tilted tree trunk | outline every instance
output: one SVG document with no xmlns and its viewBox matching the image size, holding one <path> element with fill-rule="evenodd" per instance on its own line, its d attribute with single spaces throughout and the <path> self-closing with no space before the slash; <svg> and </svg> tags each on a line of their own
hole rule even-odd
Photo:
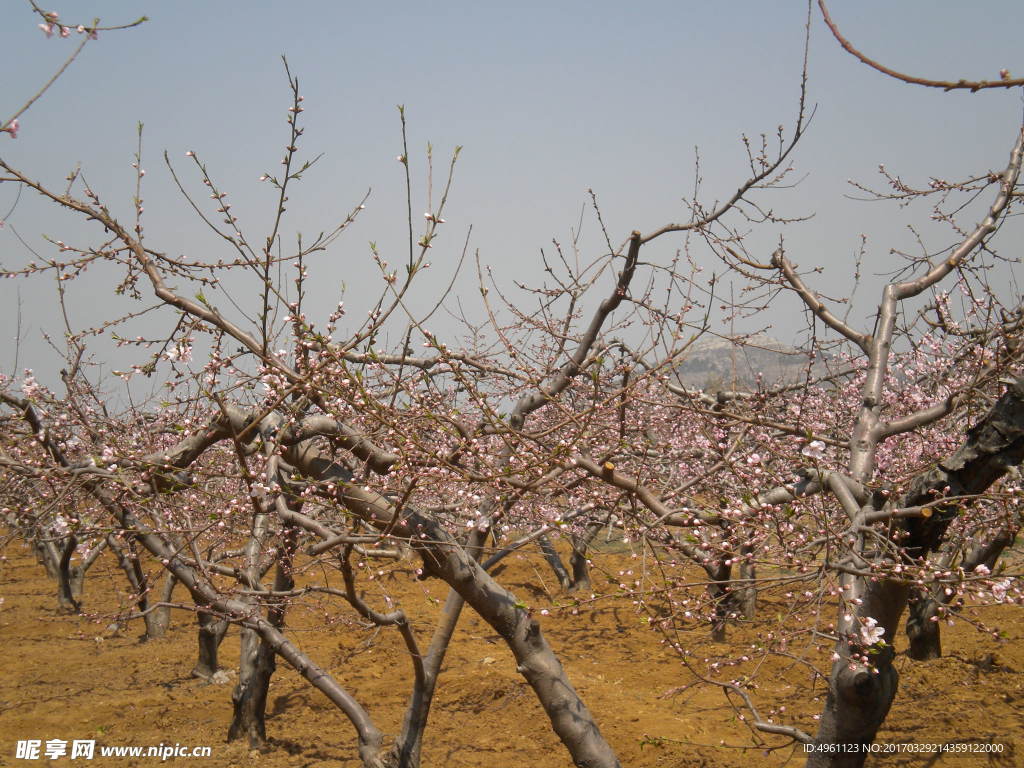
<svg viewBox="0 0 1024 768">
<path fill-rule="evenodd" d="M 441 668 L 455 628 L 465 602 L 456 591 L 450 590 L 443 607 L 439 623 L 434 633 L 429 649 L 422 659 L 422 678 L 415 682 L 404 716 L 401 730 L 388 756 L 388 768 L 419 768 L 424 733 Z"/>
<path fill-rule="evenodd" d="M 149 580 L 141 564 L 134 540 L 129 534 L 125 543 L 119 543 L 111 533 L 106 540 L 107 545 L 114 553 L 121 569 L 136 595 L 136 605 L 143 618 L 145 629 L 142 639 L 146 640 L 158 638 L 165 635 L 170 622 L 169 607 L 165 605 L 151 605 Z M 168 573 L 158 603 L 165 603 L 170 600 L 175 582 L 173 574 Z"/>
<path fill-rule="evenodd" d="M 76 594 L 75 585 L 74 570 L 71 564 L 71 559 L 78 544 L 77 538 L 73 535 L 69 535 L 64 540 L 58 567 L 58 597 L 59 611 L 63 613 L 79 613 L 82 605 L 78 599 L 80 595 L 81 583 L 78 584 L 78 590 Z"/>
<path fill-rule="evenodd" d="M 415 525 L 422 525 L 429 538 L 440 543 L 421 550 L 435 573 L 449 583 L 506 642 L 516 658 L 517 668 L 534 691 L 547 714 L 556 733 L 569 750 L 575 765 L 581 768 L 613 768 L 620 765 L 614 753 L 602 736 L 595 720 L 573 687 L 554 653 L 543 636 L 540 625 L 513 594 L 499 585 L 462 549 L 448 544 L 451 538 L 440 525 L 416 516 L 409 519 Z"/>
<path fill-rule="evenodd" d="M 292 443 L 284 453 L 285 461 L 307 476 L 335 489 L 321 493 L 335 499 L 369 525 L 397 536 L 408 537 L 409 544 L 423 560 L 424 572 L 446 581 L 505 641 L 517 660 L 517 669 L 530 685 L 548 716 L 553 728 L 579 768 L 618 768 L 620 764 L 614 752 L 602 736 L 596 721 L 572 685 L 529 609 L 509 591 L 498 584 L 463 546 L 438 521 L 407 506 L 399 511 L 389 499 L 359 484 L 352 483 L 352 472 L 318 452 L 312 439 Z M 302 525 L 298 517 L 282 514 L 282 519 Z M 241 415 L 231 415 L 232 420 L 241 419 Z"/>
<path fill-rule="evenodd" d="M 414 673 L 414 684 L 403 719 L 402 728 L 388 756 L 387 768 L 419 768 L 423 739 L 437 683 L 446 654 L 465 602 L 461 595 L 453 589 L 449 589 L 438 624 L 433 634 L 429 648 L 420 661 L 413 659 Z M 467 550 L 476 553 L 477 557 L 483 554 L 483 546 L 490 533 L 490 529 L 477 527 L 470 532 L 467 538 Z M 415 653 L 415 647 L 409 647 L 410 653 Z"/>
<path fill-rule="evenodd" d="M 570 589 L 573 584 L 573 580 L 569 573 L 564 566 L 553 544 L 547 535 L 543 535 L 538 538 L 538 545 L 546 561 L 551 568 L 559 582 L 560 587 L 564 590 Z"/>
<path fill-rule="evenodd" d="M 599 522 L 590 522 L 582 532 L 573 532 L 570 537 L 571 550 L 568 570 L 564 565 L 549 537 L 545 535 L 538 537 L 538 544 L 545 558 L 559 582 L 560 587 L 564 590 L 589 590 L 591 586 L 588 552 L 589 545 L 604 525 Z"/>
<path fill-rule="evenodd" d="M 402 510 L 402 519 L 396 524 L 394 517 L 397 511 L 386 498 L 358 485 L 349 485 L 347 470 L 303 448 L 286 452 L 286 460 L 313 477 L 336 480 L 336 497 L 351 511 L 380 529 L 402 531 L 402 535 L 413 534 L 409 543 L 423 559 L 424 570 L 446 582 L 505 640 L 517 661 L 517 670 L 532 688 L 549 718 L 553 728 L 579 768 L 618 768 L 621 764 L 601 734 L 596 721 L 572 685 L 530 611 L 509 591 L 498 584 L 440 523 L 409 508 Z"/>
<path fill-rule="evenodd" d="M 571 539 L 572 552 L 570 558 L 570 564 L 572 579 L 570 589 L 578 591 L 588 591 L 592 588 L 588 555 L 588 550 L 591 543 L 603 526 L 601 522 L 590 522 L 582 532 L 572 534 Z"/>
</svg>

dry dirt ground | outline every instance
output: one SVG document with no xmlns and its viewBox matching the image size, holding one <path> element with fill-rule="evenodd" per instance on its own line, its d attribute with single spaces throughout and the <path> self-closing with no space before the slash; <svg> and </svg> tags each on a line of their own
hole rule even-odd
<svg viewBox="0 0 1024 768">
<path fill-rule="evenodd" d="M 112 632 L 109 618 L 125 601 L 118 572 L 102 561 L 88 576 L 84 601 L 88 616 L 57 615 L 54 585 L 21 545 L 10 545 L 0 569 L 0 647 L 4 648 L 0 682 L 0 765 L 47 765 L 47 760 L 15 760 L 17 739 L 94 739 L 100 745 L 210 745 L 211 758 L 171 758 L 171 765 L 295 767 L 357 766 L 352 728 L 338 711 L 288 667 L 281 665 L 271 685 L 267 721 L 270 749 L 265 755 L 225 740 L 231 712 L 231 684 L 211 684 L 188 677 L 195 657 L 195 623 L 190 613 L 176 612 L 167 638 L 140 644 L 138 624 Z M 628 600 L 609 597 L 572 612 L 558 607 L 540 585 L 553 581 L 537 560 L 524 559 L 508 566 L 499 579 L 537 610 L 550 609 L 541 625 L 625 766 L 659 768 L 803 765 L 803 752 L 779 738 L 758 739 L 740 722 L 721 689 L 698 684 L 678 659 L 667 654 L 657 634 L 643 627 Z M 943 635 L 947 658 L 914 664 L 897 645 L 901 683 L 898 698 L 880 735 L 879 743 L 999 743 L 1005 750 L 1000 755 L 905 754 L 869 759 L 869 766 L 1024 766 L 1024 609 L 1011 608 L 999 615 L 981 612 L 982 620 L 998 621 L 1007 638 L 1002 643 L 962 622 Z M 548 726 L 543 711 L 516 670 L 510 654 L 491 629 L 467 610 L 462 617 L 443 671 L 424 748 L 423 766 L 565 768 L 571 760 Z M 326 628 L 312 607 L 289 616 L 291 637 L 367 706 L 379 727 L 391 734 L 396 731 L 409 689 L 409 664 L 395 631 L 374 632 L 343 621 Z M 757 701 L 764 711 L 785 706 L 775 717 L 811 729 L 821 703 L 810 700 L 810 674 L 789 660 L 771 657 L 759 663 Z M 438 581 L 415 582 L 402 565 L 386 584 L 408 612 L 425 644 L 445 588 Z M 60 758 L 51 765 L 155 766 L 159 758 L 96 758 L 90 762 Z M 686 637 L 697 660 L 720 651 L 701 628 Z M 222 647 L 222 664 L 237 663 L 238 633 L 232 629 Z M 750 648 L 752 630 L 733 629 L 730 643 Z M 729 678 L 754 672 L 754 661 L 726 671 Z"/>
</svg>

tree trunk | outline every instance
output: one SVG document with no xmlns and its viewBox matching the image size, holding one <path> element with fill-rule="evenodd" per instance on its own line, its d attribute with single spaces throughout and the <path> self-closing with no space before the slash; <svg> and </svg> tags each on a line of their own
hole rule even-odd
<svg viewBox="0 0 1024 768">
<path fill-rule="evenodd" d="M 549 537 L 545 534 L 538 538 L 538 544 L 545 559 L 551 568 L 559 582 L 560 587 L 564 590 L 569 589 L 572 585 L 572 581 L 561 560 L 554 546 Z"/>
<path fill-rule="evenodd" d="M 572 589 L 578 591 L 589 591 L 592 587 L 591 582 L 588 555 L 588 549 L 590 544 L 604 525 L 593 522 L 588 524 L 585 530 L 581 533 L 574 533 L 571 538 L 572 552 L 570 559 L 570 566 L 572 570 Z"/>
<path fill-rule="evenodd" d="M 545 711 L 555 732 L 566 747 L 578 768 L 620 768 L 620 764 L 609 744 L 605 741 L 593 716 L 571 684 L 558 659 L 542 634 L 540 625 L 522 603 L 510 592 L 498 584 L 464 548 L 460 547 L 442 526 L 431 518 L 406 509 L 405 524 L 426 534 L 426 539 L 413 538 L 410 542 L 423 558 L 424 568 L 446 581 L 506 642 L 516 659 L 518 671 L 532 688 Z M 362 490 L 359 486 L 346 486 L 339 491 L 345 504 L 358 513 L 371 514 L 383 500 Z M 376 524 L 390 526 L 393 513 L 388 505 L 385 517 Z"/>
<path fill-rule="evenodd" d="M 143 618 L 145 629 L 142 640 L 155 639 L 164 635 L 169 625 L 169 608 L 150 608 L 148 577 L 142 567 L 134 540 L 131 536 L 127 537 L 123 547 L 112 534 L 107 537 L 107 544 L 116 556 L 121 569 L 136 595 L 136 605 Z M 168 579 L 165 583 L 162 597 L 164 601 L 168 601 L 175 582 L 172 575 L 168 574 Z"/>
<path fill-rule="evenodd" d="M 707 588 L 707 594 L 712 603 L 713 613 L 711 631 L 711 639 L 716 642 L 724 642 L 726 638 L 726 629 L 728 621 L 735 608 L 736 596 L 731 586 L 731 566 L 721 561 L 715 564 L 704 567 L 710 578 Z"/>
<path fill-rule="evenodd" d="M 849 665 L 849 659 L 842 659 L 834 666 L 829 682 L 829 688 L 819 730 L 815 742 L 815 747 L 828 746 L 844 748 L 844 751 L 811 751 L 806 768 L 859 768 L 864 765 L 869 748 L 895 697 L 898 681 L 898 673 L 892 664 L 890 649 L 888 660 L 878 662 L 877 672 L 862 665 Z"/>
<path fill-rule="evenodd" d="M 86 570 L 80 566 L 70 569 L 70 589 L 71 595 L 80 601 L 83 595 Z"/>
<path fill-rule="evenodd" d="M 199 627 L 198 632 L 198 659 L 190 674 L 195 677 L 210 681 L 219 669 L 218 656 L 219 647 L 226 633 L 229 621 L 209 612 L 200 609 L 197 614 Z"/>
<path fill-rule="evenodd" d="M 538 539 L 538 543 L 545 558 L 555 574 L 563 590 L 587 590 L 591 589 L 591 584 L 587 554 L 589 545 L 603 525 L 599 523 L 590 523 L 582 533 L 573 533 L 570 540 L 571 546 L 570 565 L 571 573 L 567 571 L 548 536 L 544 535 Z"/>
<path fill-rule="evenodd" d="M 910 599 L 908 605 L 908 614 L 906 624 L 906 633 L 909 641 L 908 654 L 914 660 L 925 661 L 942 657 L 941 640 L 941 633 L 938 620 L 932 621 L 933 617 L 938 617 L 938 608 L 940 603 L 928 595 L 919 595 Z"/>
<path fill-rule="evenodd" d="M 150 607 L 144 617 L 144 621 L 146 629 L 146 639 L 152 639 L 162 637 L 166 634 L 170 623 L 170 608 L 168 604 L 172 597 L 174 587 L 177 581 L 171 572 L 167 572 L 165 577 L 158 605 Z"/>
<path fill-rule="evenodd" d="M 738 590 L 737 602 L 741 613 L 745 620 L 753 620 L 756 616 L 757 593 L 756 582 L 756 564 L 744 557 L 740 564 L 739 575 L 742 585 Z M 746 545 L 741 548 L 741 555 L 745 555 L 753 550 Z"/>
<path fill-rule="evenodd" d="M 58 578 L 58 610 L 62 613 L 78 613 L 82 610 L 74 588 L 74 581 L 71 564 L 71 559 L 77 546 L 77 538 L 70 534 L 65 540 L 59 563 Z"/>
<path fill-rule="evenodd" d="M 234 715 L 228 734 L 228 742 L 246 736 L 251 749 L 266 750 L 265 712 L 270 681 L 276 667 L 275 649 L 267 637 L 263 637 L 253 630 L 242 628 L 241 639 L 239 681 L 233 693 Z M 277 592 L 285 592 L 295 587 L 292 572 L 292 558 L 297 542 L 296 530 L 286 527 L 281 536 L 282 542 L 275 570 L 273 590 Z M 272 603 L 267 612 L 267 622 L 276 629 L 283 629 L 285 618 L 285 601 L 278 600 Z"/>
<path fill-rule="evenodd" d="M 35 540 L 32 545 L 38 561 L 44 568 L 48 576 L 56 581 L 59 580 L 59 570 L 60 554 L 53 542 L 49 541 L 43 542 Z"/>
<path fill-rule="evenodd" d="M 265 709 L 270 680 L 276 665 L 274 652 L 255 630 L 243 627 L 241 634 L 239 681 L 232 695 L 234 714 L 227 738 L 229 742 L 245 737 L 251 749 L 266 750 Z"/>
<path fill-rule="evenodd" d="M 440 670 L 453 633 L 465 602 L 457 592 L 450 590 L 442 611 L 441 619 L 432 639 L 429 649 L 423 660 L 423 681 L 415 685 L 408 704 L 400 733 L 388 757 L 389 768 L 419 768 L 422 742 Z"/>
<path fill-rule="evenodd" d="M 815 744 L 836 748 L 845 743 L 862 745 L 858 753 L 818 751 L 812 752 L 807 765 L 813 768 L 856 768 L 863 765 L 866 754 L 865 746 L 873 742 L 896 694 L 899 676 L 892 664 L 891 644 L 910 592 L 906 585 L 886 580 L 874 581 L 845 573 L 839 581 L 848 592 L 848 600 L 862 600 L 850 622 L 840 615 L 838 652 L 840 657 L 833 665 L 829 690 Z M 982 420 L 968 431 L 966 440 L 956 452 L 913 480 L 907 493 L 899 502 L 900 507 L 928 506 L 933 510 L 930 517 L 900 519 L 896 538 L 906 555 L 921 560 L 941 544 L 950 523 L 960 511 L 957 503 L 942 505 L 941 496 L 970 496 L 983 493 L 1012 467 L 1024 461 L 1024 379 L 1017 379 L 1006 391 Z M 871 616 L 884 628 L 886 645 L 872 656 L 873 669 L 849 661 L 851 636 L 856 633 L 860 619 Z"/>
<path fill-rule="evenodd" d="M 70 584 L 70 591 L 72 596 L 77 600 L 81 601 L 84 590 L 84 583 L 86 574 L 102 553 L 108 546 L 106 540 L 100 540 L 92 549 L 86 557 L 76 566 L 69 568 Z"/>
<path fill-rule="evenodd" d="M 844 576 L 844 586 L 850 585 L 852 597 L 863 600 L 857 616 L 872 616 L 885 631 L 886 646 L 871 648 L 871 666 L 851 660 L 851 651 L 863 651 L 857 639 L 859 623 L 855 617 L 851 622 L 841 622 L 840 641 L 836 647 L 840 658 L 833 663 L 826 700 L 815 742 L 816 746 L 824 750 L 811 752 L 807 764 L 808 768 L 859 768 L 864 764 L 870 744 L 874 742 L 878 730 L 888 713 L 897 691 L 899 675 L 893 664 L 894 653 L 891 643 L 907 598 L 908 588 L 904 585 L 887 581 L 871 582 L 851 576 Z"/>
<path fill-rule="evenodd" d="M 593 716 L 575 690 L 528 608 L 510 592 L 498 584 L 473 557 L 438 521 L 407 506 L 399 510 L 385 497 L 357 483 L 352 483 L 351 471 L 314 450 L 311 440 L 288 446 L 283 459 L 304 474 L 321 481 L 336 481 L 332 496 L 358 517 L 377 529 L 409 536 L 409 543 L 422 559 L 424 574 L 437 576 L 450 585 L 506 642 L 517 660 L 517 668 L 534 691 L 549 718 L 553 728 L 579 768 L 620 768 L 620 764 L 609 744 L 605 741 Z M 370 754 L 379 747 L 379 732 L 373 727 L 364 711 L 347 702 L 346 697 L 332 690 L 333 699 L 340 702 L 360 733 L 361 751 Z M 290 510 L 280 510 L 280 519 L 299 525 L 299 518 L 289 516 Z"/>
<path fill-rule="evenodd" d="M 138 606 L 143 615 L 145 633 L 142 639 L 146 641 L 164 636 L 169 625 L 169 609 L 151 605 L 150 592 L 151 587 L 149 578 L 142 566 L 134 539 L 129 538 L 128 543 L 129 554 L 128 565 L 134 575 L 132 581 L 136 587 L 139 595 Z M 169 578 L 165 583 L 163 592 L 168 600 L 170 596 L 169 590 L 173 590 L 173 576 L 168 574 Z"/>
<path fill-rule="evenodd" d="M 954 595 L 946 595 L 942 586 L 937 587 L 910 599 L 906 630 L 909 642 L 908 656 L 916 660 L 929 660 L 942 657 L 940 621 L 931 619 L 939 616 L 941 607 L 949 604 Z M 960 567 L 967 573 L 973 572 L 979 565 L 985 565 L 991 572 L 1003 551 L 1012 544 L 1019 530 L 1015 523 L 1002 529 L 988 541 L 975 546 L 964 558 Z"/>
</svg>

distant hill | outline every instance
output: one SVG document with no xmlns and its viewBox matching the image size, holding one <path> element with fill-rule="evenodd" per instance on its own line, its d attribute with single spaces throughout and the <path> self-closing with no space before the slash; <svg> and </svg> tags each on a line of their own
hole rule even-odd
<svg viewBox="0 0 1024 768">
<path fill-rule="evenodd" d="M 677 381 L 685 387 L 709 390 L 731 389 L 752 390 L 757 388 L 757 378 L 760 373 L 763 387 L 769 387 L 797 383 L 806 377 L 810 360 L 807 352 L 785 344 L 763 333 L 753 335 L 730 338 L 714 337 L 700 340 L 693 344 L 676 370 Z M 821 359 L 814 361 L 812 369 L 813 375 L 821 375 L 826 367 Z"/>
</svg>

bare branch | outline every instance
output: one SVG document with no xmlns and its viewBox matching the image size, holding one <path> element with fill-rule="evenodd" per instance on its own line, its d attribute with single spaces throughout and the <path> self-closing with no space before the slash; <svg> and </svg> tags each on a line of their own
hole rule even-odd
<svg viewBox="0 0 1024 768">
<path fill-rule="evenodd" d="M 1007 75 L 998 81 L 970 81 L 963 79 L 955 81 L 944 81 L 922 78 L 898 72 L 868 57 L 860 51 L 841 34 L 836 23 L 832 19 L 829 13 L 824 0 L 818 0 L 818 5 L 820 9 L 825 23 L 835 38 L 845 50 L 866 65 L 888 76 L 907 83 L 946 90 L 968 90 L 975 92 L 982 90 L 996 88 L 1010 88 L 1024 85 L 1024 78 L 1011 78 Z"/>
</svg>

